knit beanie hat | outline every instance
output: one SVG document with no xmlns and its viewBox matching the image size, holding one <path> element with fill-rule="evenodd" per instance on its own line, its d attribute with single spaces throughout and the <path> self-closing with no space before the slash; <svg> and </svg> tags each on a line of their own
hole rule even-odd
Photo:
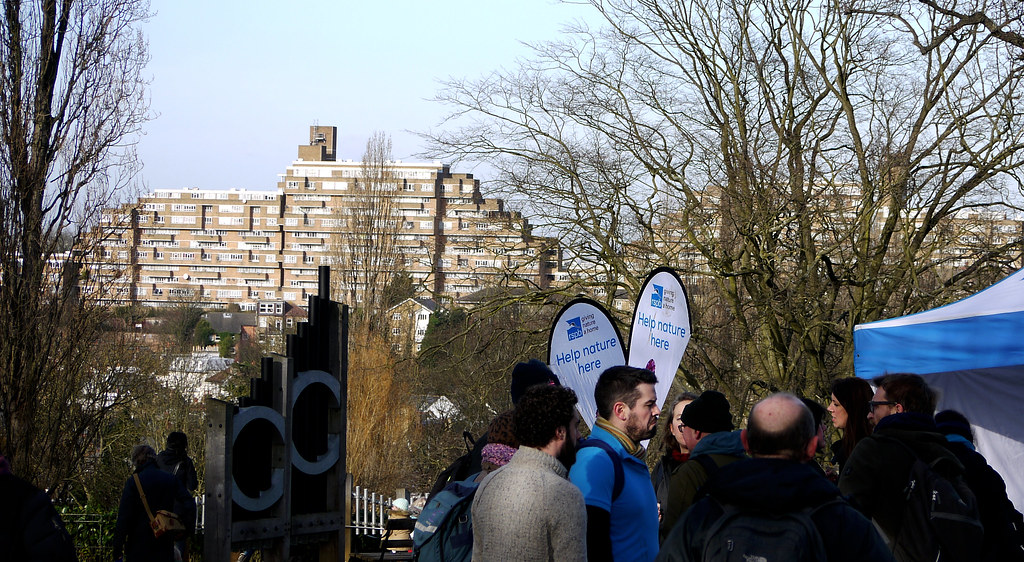
<svg viewBox="0 0 1024 562">
<path fill-rule="evenodd" d="M 730 411 L 730 405 L 724 394 L 712 390 L 704 392 L 695 400 L 686 406 L 681 415 L 683 424 L 703 433 L 711 433 L 734 430 L 734 427 Z"/>
<path fill-rule="evenodd" d="M 974 441 L 970 424 L 968 420 L 961 414 L 953 410 L 946 410 L 935 414 L 935 421 L 939 432 L 945 435 L 958 435 L 972 443 Z"/>
<path fill-rule="evenodd" d="M 487 443 L 481 450 L 483 469 L 490 471 L 507 464 L 518 448 L 519 442 L 514 433 L 514 409 L 509 409 L 495 417 L 490 424 L 487 431 Z"/>
<path fill-rule="evenodd" d="M 536 359 L 531 359 L 530 361 L 518 363 L 513 369 L 510 393 L 513 404 L 518 403 L 519 399 L 529 387 L 539 384 L 548 384 L 559 385 L 558 379 L 545 363 Z"/>
<path fill-rule="evenodd" d="M 487 431 L 487 442 L 506 445 L 515 448 L 519 448 L 519 440 L 515 437 L 514 424 L 514 409 L 509 409 L 495 417 L 490 424 Z"/>
</svg>

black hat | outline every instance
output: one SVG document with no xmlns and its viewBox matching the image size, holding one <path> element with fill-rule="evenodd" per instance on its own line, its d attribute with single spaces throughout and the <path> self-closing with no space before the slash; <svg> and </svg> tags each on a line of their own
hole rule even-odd
<svg viewBox="0 0 1024 562">
<path fill-rule="evenodd" d="M 552 371 L 541 361 L 536 359 L 532 359 L 528 362 L 520 362 L 513 368 L 510 393 L 513 404 L 518 403 L 519 399 L 529 387 L 539 384 L 551 384 L 558 385 L 559 381 Z"/>
<path fill-rule="evenodd" d="M 946 410 L 940 412 L 935 415 L 935 421 L 939 432 L 945 435 L 958 435 L 973 443 L 974 439 L 970 423 L 964 415 L 954 410 Z"/>
<path fill-rule="evenodd" d="M 180 451 L 186 451 L 188 443 L 186 434 L 179 431 L 173 431 L 168 436 L 166 440 L 166 447 L 171 450 Z"/>
<path fill-rule="evenodd" d="M 681 416 L 683 424 L 703 433 L 711 433 L 734 430 L 734 427 L 730 411 L 730 405 L 724 394 L 712 390 L 704 392 L 695 400 L 685 407 Z"/>
</svg>

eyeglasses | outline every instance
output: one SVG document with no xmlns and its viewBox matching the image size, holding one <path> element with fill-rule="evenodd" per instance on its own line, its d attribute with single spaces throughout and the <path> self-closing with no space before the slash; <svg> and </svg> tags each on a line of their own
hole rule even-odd
<svg viewBox="0 0 1024 562">
<path fill-rule="evenodd" d="M 872 411 L 879 406 L 894 406 L 898 403 L 894 401 L 869 401 L 869 406 Z"/>
</svg>

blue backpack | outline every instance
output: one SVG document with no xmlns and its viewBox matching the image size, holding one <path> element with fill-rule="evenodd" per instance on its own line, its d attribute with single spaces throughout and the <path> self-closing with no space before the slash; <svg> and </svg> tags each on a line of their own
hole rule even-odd
<svg viewBox="0 0 1024 562">
<path fill-rule="evenodd" d="M 414 559 L 423 562 L 468 561 L 472 558 L 473 536 L 471 507 L 479 483 L 474 481 L 478 475 L 474 475 L 466 480 L 451 482 L 439 492 L 431 496 L 417 520 L 413 536 L 414 546 Z"/>
</svg>

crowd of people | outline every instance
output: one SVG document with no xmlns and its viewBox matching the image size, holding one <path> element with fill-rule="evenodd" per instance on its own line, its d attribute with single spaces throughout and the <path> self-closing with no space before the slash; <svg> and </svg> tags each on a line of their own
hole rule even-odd
<svg viewBox="0 0 1024 562">
<path fill-rule="evenodd" d="M 576 394 L 549 379 L 526 390 L 514 407 L 511 430 L 518 445 L 503 466 L 493 466 L 479 482 L 472 505 L 473 560 L 588 560 L 592 561 L 803 560 L 853 561 L 868 560 L 1024 560 L 1022 517 L 1007 497 L 1004 481 L 975 449 L 970 424 L 964 416 L 951 410 L 934 414 L 938 396 L 919 375 L 891 374 L 869 381 L 851 377 L 834 381 L 828 406 L 787 393 L 775 393 L 754 404 L 744 429 L 736 429 L 730 403 L 723 393 L 680 394 L 669 404 L 659 461 L 649 472 L 643 444 L 655 435 L 661 413 L 655 393 L 656 375 L 644 369 L 620 366 L 607 369 L 598 379 L 594 395 L 598 416 L 588 439 L 579 440 Z M 827 414 L 842 437 L 830 444 L 824 442 Z M 824 455 L 826 468 L 815 461 Z"/>
<path fill-rule="evenodd" d="M 539 361 L 518 364 L 513 373 L 513 408 L 497 416 L 478 445 L 478 471 L 472 475 L 471 530 L 465 552 L 474 560 L 573 561 L 823 560 L 832 561 L 1024 561 L 1024 520 L 1007 496 L 1005 482 L 976 449 L 971 424 L 960 412 L 936 412 L 937 394 L 919 375 L 890 373 L 870 382 L 850 376 L 832 382 L 829 406 L 787 393 L 773 393 L 752 406 L 744 429 L 737 429 L 731 404 L 722 392 L 682 393 L 669 404 L 657 464 L 649 471 L 645 444 L 656 435 L 661 416 L 654 372 L 621 365 L 603 371 L 593 392 L 598 415 L 588 438 L 581 438 L 577 396 Z M 195 524 L 196 471 L 183 433 L 171 432 L 164 452 L 139 444 L 130 453 L 134 472 L 124 483 L 113 539 L 114 560 L 170 562 L 189 559 L 185 540 Z M 75 560 L 74 545 L 46 494 L 15 476 L 0 455 L 0 495 L 11 509 L 0 510 L 0 551 L 14 560 Z M 825 444 L 826 414 L 841 438 Z M 825 468 L 815 459 L 827 455 Z"/>
</svg>

